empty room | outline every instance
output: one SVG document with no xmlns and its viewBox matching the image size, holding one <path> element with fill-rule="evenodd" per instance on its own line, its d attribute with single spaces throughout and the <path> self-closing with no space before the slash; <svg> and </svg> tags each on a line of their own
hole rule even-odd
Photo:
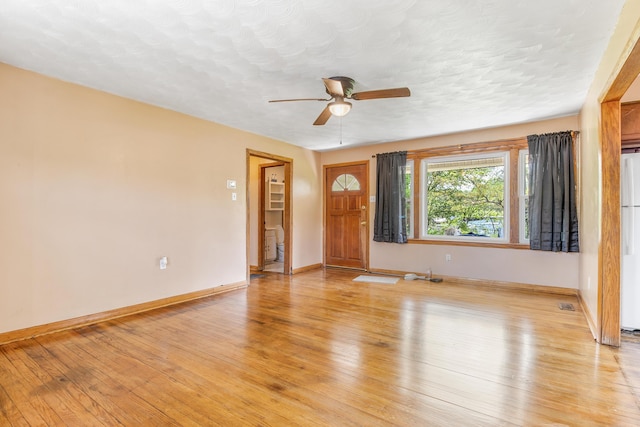
<svg viewBox="0 0 640 427">
<path fill-rule="evenodd" d="M 229 425 L 378 426 L 640 425 L 640 260 L 640 234 L 634 223 L 639 183 L 632 166 L 640 157 L 640 8 L 636 0 L 444 1 L 187 0 L 123 1 L 6 0 L 0 14 L 0 426 Z"/>
</svg>

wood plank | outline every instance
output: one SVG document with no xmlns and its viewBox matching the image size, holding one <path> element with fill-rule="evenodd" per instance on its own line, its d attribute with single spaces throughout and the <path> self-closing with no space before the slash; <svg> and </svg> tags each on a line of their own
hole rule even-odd
<svg viewBox="0 0 640 427">
<path fill-rule="evenodd" d="M 577 296 L 521 291 L 479 284 L 399 280 L 395 285 L 353 282 L 359 272 L 334 269 L 319 269 L 295 275 L 268 275 L 253 280 L 248 288 L 16 343 L 0 346 L 0 423 L 20 425 L 343 425 L 347 426 L 426 425 L 640 425 L 640 408 L 635 396 L 640 384 L 636 361 L 640 354 L 640 346 L 615 349 L 594 343 Z M 559 302 L 574 304 L 575 311 L 559 310 Z"/>
<path fill-rule="evenodd" d="M 54 347 L 45 347 L 37 345 L 23 347 L 25 360 L 28 356 L 28 362 L 32 368 L 37 367 L 35 371 L 44 385 L 38 389 L 45 393 L 52 392 L 70 406 L 70 413 L 65 419 L 65 423 L 70 425 L 77 424 L 85 424 L 90 414 L 94 416 L 95 420 L 94 424 L 109 426 L 122 425 L 116 416 L 104 410 L 100 404 L 85 393 L 81 386 L 85 383 L 92 382 L 94 372 L 74 364 L 65 365 L 54 352 Z M 82 418 L 78 419 L 76 414 L 82 414 Z"/>
<path fill-rule="evenodd" d="M 21 350 L 18 346 L 8 345 L 0 348 L 6 361 L 3 366 L 8 374 L 1 377 L 3 387 L 19 410 L 22 415 L 30 425 L 64 425 L 62 417 L 67 411 L 67 405 L 52 393 L 47 394 L 41 392 L 43 384 L 29 366 L 25 365 L 20 359 Z"/>
</svg>

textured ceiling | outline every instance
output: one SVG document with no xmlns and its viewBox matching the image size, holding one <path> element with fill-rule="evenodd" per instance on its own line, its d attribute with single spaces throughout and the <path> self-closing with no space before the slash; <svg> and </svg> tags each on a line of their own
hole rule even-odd
<svg viewBox="0 0 640 427">
<path fill-rule="evenodd" d="M 480 0 L 244 0 L 3 0 L 0 9 L 0 62 L 159 106 L 312 149 L 323 150 L 349 146 L 414 138 L 531 121 L 578 113 L 625 0 Z M 348 76 L 356 80 L 355 91 L 409 86 L 412 97 L 355 101 L 351 112 L 342 119 L 333 116 L 325 126 L 311 126 L 326 104 L 322 102 L 268 103 L 271 98 L 327 98 L 321 77 Z"/>
</svg>

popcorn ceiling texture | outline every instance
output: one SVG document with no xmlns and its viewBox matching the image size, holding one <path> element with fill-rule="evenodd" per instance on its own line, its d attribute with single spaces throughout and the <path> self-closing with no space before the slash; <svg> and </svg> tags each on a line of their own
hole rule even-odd
<svg viewBox="0 0 640 427">
<path fill-rule="evenodd" d="M 355 91 L 409 86 L 413 95 L 409 98 L 355 101 L 351 112 L 341 120 L 343 146 L 399 140 L 531 121 L 578 113 L 625 0 L 540 0 L 536 1 L 492 0 L 477 1 L 459 0 L 246 0 L 3 0 L 0 9 L 0 62 L 166 108 L 319 151 L 338 147 L 340 139 L 340 118 L 332 117 L 325 126 L 311 126 L 326 104 L 315 101 L 269 104 L 270 99 L 327 97 L 321 78 L 342 75 L 356 79 Z"/>
</svg>

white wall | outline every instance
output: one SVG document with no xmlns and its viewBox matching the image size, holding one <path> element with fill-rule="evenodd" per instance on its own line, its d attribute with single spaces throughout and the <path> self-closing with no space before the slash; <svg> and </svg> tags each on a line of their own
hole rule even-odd
<svg viewBox="0 0 640 427">
<path fill-rule="evenodd" d="M 422 272 L 430 266 L 434 274 L 457 277 L 570 288 L 578 288 L 578 274 L 579 254 L 552 253 L 522 249 L 483 248 L 466 246 L 427 244 L 408 244 L 404 245 L 384 243 L 370 241 L 370 269 Z M 322 153 L 322 164 L 326 165 L 344 162 L 370 160 L 370 183 L 371 195 L 375 194 L 375 161 L 372 156 L 379 153 L 403 150 L 416 150 L 431 147 L 447 146 L 522 137 L 532 134 L 569 130 L 580 130 L 577 115 L 557 119 L 506 127 L 391 143 L 325 152 Z M 372 227 L 374 207 L 372 203 L 370 210 L 370 223 Z M 445 254 L 452 254 L 452 262 L 445 262 Z"/>
<path fill-rule="evenodd" d="M 321 263 L 321 196 L 319 154 L 301 148 L 184 115 L 63 82 L 0 63 L 0 234 L 0 332 L 16 330 L 224 285 L 245 282 L 247 269 L 246 149 L 252 149 L 293 159 L 293 269 Z M 162 271 L 157 267 L 160 256 L 169 256 L 169 269 Z M 226 189 L 227 179 L 237 180 L 237 190 Z M 231 200 L 231 191 L 237 192 L 237 201 Z"/>
</svg>

